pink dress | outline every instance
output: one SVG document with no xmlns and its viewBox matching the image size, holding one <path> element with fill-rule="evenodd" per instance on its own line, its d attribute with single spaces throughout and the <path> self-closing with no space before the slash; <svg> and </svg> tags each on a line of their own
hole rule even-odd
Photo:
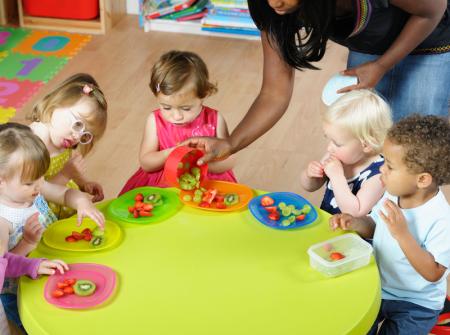
<svg viewBox="0 0 450 335">
<path fill-rule="evenodd" d="M 172 124 L 163 118 L 159 109 L 154 112 L 156 124 L 157 134 L 159 142 L 159 150 L 167 149 L 175 146 L 179 143 L 189 138 L 196 136 L 202 136 L 217 137 L 216 131 L 217 127 L 218 112 L 208 107 L 204 106 L 200 114 L 191 122 L 181 126 Z M 119 195 L 138 187 L 145 186 L 169 187 L 163 177 L 163 169 L 151 172 L 146 172 L 140 167 L 130 178 L 120 192 Z M 207 178 L 211 180 L 219 180 L 233 182 L 237 182 L 232 170 L 227 171 L 219 174 L 211 173 L 207 173 Z"/>
</svg>

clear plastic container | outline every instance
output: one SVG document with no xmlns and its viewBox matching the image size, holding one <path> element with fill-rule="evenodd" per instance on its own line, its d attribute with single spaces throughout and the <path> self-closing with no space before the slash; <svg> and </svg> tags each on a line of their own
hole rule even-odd
<svg viewBox="0 0 450 335">
<path fill-rule="evenodd" d="M 364 266 L 368 264 L 373 250 L 371 245 L 356 234 L 345 234 L 329 240 L 319 243 L 313 245 L 307 250 L 310 257 L 310 266 L 327 276 L 332 277 L 338 276 Z M 344 256 L 344 258 L 338 259 L 340 255 Z"/>
</svg>

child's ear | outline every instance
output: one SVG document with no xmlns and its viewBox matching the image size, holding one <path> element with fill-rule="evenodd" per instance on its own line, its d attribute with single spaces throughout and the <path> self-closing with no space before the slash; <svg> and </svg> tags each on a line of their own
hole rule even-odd
<svg viewBox="0 0 450 335">
<path fill-rule="evenodd" d="M 424 172 L 425 173 L 420 173 L 417 178 L 417 186 L 422 189 L 427 188 L 433 183 L 433 178 L 431 175 L 431 174 Z"/>
<path fill-rule="evenodd" d="M 361 143 L 363 150 L 364 153 L 369 154 L 373 152 L 374 151 L 372 147 L 365 141 L 361 141 Z"/>
</svg>

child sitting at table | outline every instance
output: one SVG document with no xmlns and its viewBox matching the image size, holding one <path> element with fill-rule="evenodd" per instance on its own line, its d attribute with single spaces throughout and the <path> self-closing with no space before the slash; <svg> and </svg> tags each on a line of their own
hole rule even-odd
<svg viewBox="0 0 450 335">
<path fill-rule="evenodd" d="M 436 322 L 446 296 L 446 281 L 445 274 L 450 264 L 450 207 L 439 185 L 450 184 L 450 125 L 447 119 L 431 116 L 422 116 L 414 115 L 400 121 L 390 129 L 383 147 L 385 162 L 381 169 L 381 179 L 387 188 L 383 197 L 376 205 L 368 217 L 355 218 L 349 214 L 336 214 L 330 220 L 331 229 L 353 230 L 366 239 L 373 237 L 374 250 L 381 277 L 382 293 L 382 304 L 377 318 L 369 334 L 376 334 L 379 321 L 383 321 L 379 334 L 427 334 Z"/>
<path fill-rule="evenodd" d="M 325 182 L 326 188 L 322 203 L 320 208 L 332 214 L 345 212 L 357 217 L 366 215 L 383 194 L 384 189 L 380 181 L 380 167 L 383 163 L 383 157 L 379 155 L 387 131 L 392 124 L 391 112 L 387 103 L 375 93 L 369 90 L 355 90 L 342 96 L 327 109 L 323 115 L 323 127 L 325 135 L 329 141 L 326 153 L 320 161 L 311 161 L 301 175 L 301 184 L 304 189 L 310 192 L 317 191 Z"/>
<path fill-rule="evenodd" d="M 126 183 L 119 195 L 138 187 L 149 186 L 168 187 L 163 177 L 163 167 L 168 156 L 179 143 L 193 136 L 212 136 L 220 138 L 224 138 L 229 136 L 226 122 L 218 111 L 203 105 L 204 99 L 217 91 L 216 86 L 209 81 L 209 74 L 205 63 L 199 56 L 191 52 L 175 51 L 169 51 L 161 56 L 157 63 L 153 66 L 149 85 L 158 102 L 160 108 L 150 113 L 145 124 L 144 133 L 141 144 L 139 158 L 141 166 Z M 236 182 L 234 174 L 231 169 L 234 165 L 234 157 L 230 157 L 224 160 L 208 164 L 208 179 Z"/>
<path fill-rule="evenodd" d="M 49 166 L 50 160 L 49 153 L 44 143 L 26 126 L 14 123 L 0 124 L 0 254 L 10 251 L 16 254 L 25 256 L 37 247 L 45 228 L 56 220 L 45 199 L 77 209 L 78 221 L 80 225 L 83 217 L 87 216 L 93 219 L 102 229 L 104 224 L 104 216 L 92 203 L 88 194 L 56 184 L 49 183 L 44 180 L 44 175 Z M 7 280 L 0 296 L 8 315 L 14 321 L 20 325 L 15 304 L 17 287 L 15 281 Z"/>
<path fill-rule="evenodd" d="M 57 269 L 62 274 L 69 269 L 66 263 L 60 260 L 56 260 L 50 261 L 45 259 L 29 258 L 11 253 L 5 253 L 0 259 L 0 287 L 3 287 L 4 279 L 5 277 L 10 278 L 15 278 L 26 275 L 34 279 L 38 278 L 39 275 L 51 275 L 55 274 Z M 0 301 L 0 335 L 9 335 L 10 331 L 6 316 L 3 307 L 3 305 Z"/>
</svg>

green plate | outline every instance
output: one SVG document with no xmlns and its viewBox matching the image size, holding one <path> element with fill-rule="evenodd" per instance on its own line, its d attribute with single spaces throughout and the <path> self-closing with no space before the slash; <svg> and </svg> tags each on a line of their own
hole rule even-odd
<svg viewBox="0 0 450 335">
<path fill-rule="evenodd" d="M 148 224 L 162 221 L 172 216 L 181 209 L 182 205 L 177 192 L 169 189 L 153 187 L 140 187 L 123 194 L 110 203 L 107 209 L 107 217 L 114 220 L 124 222 L 136 224 Z M 162 205 L 154 207 L 152 211 L 153 216 L 149 217 L 144 217 L 134 218 L 132 214 L 128 211 L 128 207 L 134 206 L 135 202 L 134 198 L 138 193 L 142 193 L 144 197 L 153 193 L 158 193 L 162 196 L 163 203 Z"/>
</svg>

